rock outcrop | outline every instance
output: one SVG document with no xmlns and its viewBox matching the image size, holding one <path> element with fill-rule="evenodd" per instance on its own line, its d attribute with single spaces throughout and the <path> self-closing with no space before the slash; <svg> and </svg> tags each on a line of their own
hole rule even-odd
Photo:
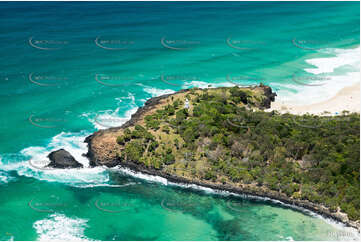
<svg viewBox="0 0 361 242">
<path fill-rule="evenodd" d="M 59 149 L 59 150 L 51 152 L 48 156 L 48 158 L 52 161 L 46 166 L 54 168 L 63 168 L 61 169 L 68 168 L 82 168 L 83 166 L 82 164 L 75 160 L 75 158 L 67 151 L 63 149 Z"/>
<path fill-rule="evenodd" d="M 262 104 L 264 109 L 272 108 L 271 107 L 271 102 L 274 102 L 275 100 L 275 96 L 276 98 L 277 94 L 273 92 L 272 91 L 271 87 L 267 86 L 263 86 L 265 85 L 262 86 L 264 91 L 265 99 L 264 99 Z"/>
</svg>

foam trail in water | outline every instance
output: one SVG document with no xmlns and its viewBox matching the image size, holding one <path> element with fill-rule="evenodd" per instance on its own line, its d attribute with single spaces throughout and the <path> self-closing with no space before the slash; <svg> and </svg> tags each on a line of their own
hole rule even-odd
<svg viewBox="0 0 361 242">
<path fill-rule="evenodd" d="M 60 240 L 67 241 L 89 241 L 91 240 L 84 235 L 84 231 L 87 226 L 87 220 L 78 218 L 69 218 L 62 214 L 51 214 L 48 218 L 36 221 L 33 225 L 38 235 L 38 241 L 51 241 L 55 240 L 60 241 Z"/>
<path fill-rule="evenodd" d="M 122 168 L 124 167 L 117 166 L 117 167 L 110 169 L 112 170 L 119 171 L 123 173 L 124 174 L 134 177 L 149 181 L 156 182 L 160 183 L 164 185 L 167 185 L 168 183 L 167 179 L 163 178 L 159 176 L 148 175 L 143 173 L 133 171 L 127 168 Z"/>
<path fill-rule="evenodd" d="M 129 108 L 123 115 L 119 114 L 120 108 L 120 107 L 116 108 L 116 110 L 110 110 L 100 111 L 96 113 L 92 112 L 93 113 L 85 113 L 81 115 L 85 117 L 93 124 L 93 126 L 98 130 L 107 129 L 113 127 L 119 127 L 129 120 L 133 114 L 137 111 L 138 107 L 135 102 L 135 98 L 133 94 L 129 92 L 127 97 L 114 98 L 117 100 L 119 105 L 124 105 L 122 104 L 125 99 L 129 99 L 131 103 L 125 105 L 129 106 Z"/>
<path fill-rule="evenodd" d="M 100 112 L 103 114 L 92 115 L 96 117 L 89 119 L 88 119 L 94 126 L 95 128 L 99 130 L 106 129 L 113 127 L 119 127 L 121 126 L 130 119 L 133 114 L 137 111 L 138 107 L 134 107 L 131 109 L 126 111 L 124 115 L 123 116 L 119 116 L 118 111 L 106 111 Z"/>
<path fill-rule="evenodd" d="M 288 83 L 283 85 L 280 87 L 278 83 L 270 83 L 270 87 L 279 87 L 277 100 L 296 105 L 305 105 L 325 101 L 335 96 L 342 88 L 354 85 L 360 81 L 360 47 L 352 49 L 334 49 L 320 50 L 321 53 L 324 52 L 334 55 L 332 57 L 312 58 L 305 61 L 315 67 L 305 69 L 305 71 L 314 75 L 314 80 L 310 81 L 301 81 L 308 85 L 299 84 L 290 79 Z M 303 77 L 295 77 L 299 79 Z"/>
<path fill-rule="evenodd" d="M 353 49 L 326 49 L 319 52 L 324 52 L 330 54 L 336 55 L 335 57 L 319 58 L 314 58 L 306 60 L 306 62 L 312 65 L 317 68 L 308 68 L 304 70 L 308 72 L 315 74 L 330 73 L 335 71 L 335 69 L 347 65 L 352 66 L 356 69 L 360 69 L 360 47 Z"/>
<path fill-rule="evenodd" d="M 202 81 L 189 81 L 191 82 L 186 82 L 182 87 L 183 89 L 187 89 L 190 88 L 195 87 L 203 89 L 208 88 L 226 87 L 231 87 L 236 86 L 236 85 L 230 82 L 211 83 L 210 83 Z"/>
<path fill-rule="evenodd" d="M 138 84 L 136 85 L 143 87 L 143 90 L 149 94 L 153 97 L 156 97 L 164 95 L 169 94 L 175 93 L 175 91 L 170 89 L 161 89 L 144 85 L 145 84 Z"/>
</svg>

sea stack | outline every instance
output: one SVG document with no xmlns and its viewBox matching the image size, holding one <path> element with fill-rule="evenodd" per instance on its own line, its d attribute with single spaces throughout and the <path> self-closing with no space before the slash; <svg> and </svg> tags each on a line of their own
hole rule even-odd
<svg viewBox="0 0 361 242">
<path fill-rule="evenodd" d="M 48 157 L 51 161 L 48 165 L 48 167 L 59 168 L 63 168 L 61 169 L 68 168 L 82 168 L 83 166 L 82 164 L 75 160 L 75 158 L 67 151 L 63 149 L 59 149 L 59 150 L 51 152 L 48 156 Z"/>
</svg>

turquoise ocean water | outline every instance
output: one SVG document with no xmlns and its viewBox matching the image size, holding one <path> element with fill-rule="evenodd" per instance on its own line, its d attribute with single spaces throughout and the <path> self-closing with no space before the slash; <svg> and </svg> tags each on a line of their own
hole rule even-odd
<svg viewBox="0 0 361 242">
<path fill-rule="evenodd" d="M 83 139 L 96 130 L 122 125 L 148 98 L 190 87 L 268 84 L 278 93 L 278 99 L 299 104 L 317 102 L 331 97 L 343 87 L 351 85 L 359 80 L 360 2 L 159 2 L 94 2 L 90 3 L 24 2 L 0 2 L 0 111 L 0 240 L 45 240 L 49 238 L 95 240 L 322 240 L 358 239 L 353 230 L 305 211 L 300 211 L 272 201 L 250 199 L 213 191 L 175 186 L 162 179 L 142 176 L 125 171 L 90 168 L 63 171 L 41 169 L 47 161 L 47 153 L 63 147 L 86 166 L 89 162 L 81 155 L 87 151 Z"/>
</svg>

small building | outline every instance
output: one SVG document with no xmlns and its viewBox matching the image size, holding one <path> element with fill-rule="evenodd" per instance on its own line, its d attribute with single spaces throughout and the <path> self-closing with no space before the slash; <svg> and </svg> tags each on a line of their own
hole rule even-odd
<svg viewBox="0 0 361 242">
<path fill-rule="evenodd" d="M 186 98 L 184 106 L 184 108 L 189 109 L 189 100 Z"/>
</svg>

